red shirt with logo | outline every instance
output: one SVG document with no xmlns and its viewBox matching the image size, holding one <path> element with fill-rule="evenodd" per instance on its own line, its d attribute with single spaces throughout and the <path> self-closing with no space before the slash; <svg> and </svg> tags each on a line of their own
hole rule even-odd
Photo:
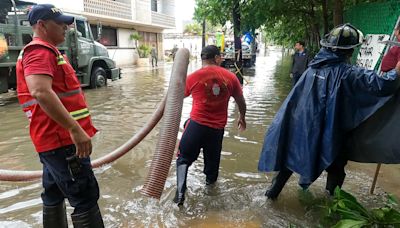
<svg viewBox="0 0 400 228">
<path fill-rule="evenodd" d="M 31 75 L 46 75 L 52 78 L 52 89 L 58 96 L 64 106 L 70 114 L 80 125 L 91 138 L 98 130 L 93 126 L 80 84 L 71 65 L 68 62 L 54 46 L 38 38 L 34 38 L 33 43 L 28 44 L 21 53 L 17 63 L 17 86 L 18 98 L 23 109 L 30 121 L 30 133 L 32 140 L 37 152 L 43 152 L 55 149 L 64 146 L 73 144 L 69 132 L 49 117 L 40 106 L 36 100 L 31 96 L 24 77 Z"/>
<path fill-rule="evenodd" d="M 400 61 L 400 47 L 397 46 L 393 46 L 383 58 L 382 61 L 381 66 L 381 70 L 384 72 L 390 71 L 390 70 L 394 69 L 398 61 Z M 400 41 L 399 39 L 398 41 Z"/>
<path fill-rule="evenodd" d="M 228 103 L 231 96 L 237 97 L 242 95 L 242 88 L 238 79 L 233 73 L 219 66 L 207 66 L 189 75 L 186 82 L 185 95 L 186 96 L 192 95 L 193 99 L 192 109 L 189 117 L 200 124 L 217 129 L 221 129 L 225 127 L 227 120 L 227 115 Z"/>
</svg>

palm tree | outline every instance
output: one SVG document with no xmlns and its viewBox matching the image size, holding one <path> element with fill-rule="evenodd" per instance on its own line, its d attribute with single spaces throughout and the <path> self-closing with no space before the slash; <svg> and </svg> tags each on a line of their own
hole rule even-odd
<svg viewBox="0 0 400 228">
<path fill-rule="evenodd" d="M 143 38 L 142 37 L 139 33 L 135 31 L 135 32 L 132 33 L 129 37 L 130 40 L 134 40 L 135 42 L 135 48 L 137 51 L 139 56 L 141 56 L 140 53 L 140 51 L 138 47 L 138 41 Z"/>
</svg>

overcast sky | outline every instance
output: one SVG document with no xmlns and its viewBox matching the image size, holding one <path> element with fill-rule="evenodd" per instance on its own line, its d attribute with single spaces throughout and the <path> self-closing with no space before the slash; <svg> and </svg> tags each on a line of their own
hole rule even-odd
<svg viewBox="0 0 400 228">
<path fill-rule="evenodd" d="M 165 32 L 176 32 L 181 33 L 183 29 L 182 21 L 191 20 L 193 17 L 194 12 L 195 0 L 175 0 L 175 7 L 176 29 L 174 30 L 168 30 Z"/>
<path fill-rule="evenodd" d="M 189 20 L 193 18 L 195 4 L 195 0 L 175 0 L 176 13 L 176 17 L 182 20 Z"/>
</svg>

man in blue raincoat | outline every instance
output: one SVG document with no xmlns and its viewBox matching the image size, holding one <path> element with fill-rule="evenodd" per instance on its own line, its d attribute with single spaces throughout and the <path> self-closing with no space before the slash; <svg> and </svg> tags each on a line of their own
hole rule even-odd
<svg viewBox="0 0 400 228">
<path fill-rule="evenodd" d="M 347 64 L 355 48 L 362 43 L 362 33 L 350 24 L 344 24 L 335 28 L 320 41 L 322 48 L 309 65 L 309 67 L 289 94 L 277 113 L 266 134 L 257 169 L 264 172 L 279 171 L 265 195 L 271 199 L 277 198 L 288 179 L 294 171 L 300 175 L 299 184 L 305 189 L 319 177 L 325 169 L 328 173 L 326 188 L 332 195 L 336 186 L 342 186 L 346 174 L 344 168 L 347 163 L 346 153 L 343 149 L 346 134 L 372 115 L 390 99 L 395 91 L 400 87 L 400 62 L 396 64 L 396 68 L 379 77 L 374 71 Z"/>
</svg>

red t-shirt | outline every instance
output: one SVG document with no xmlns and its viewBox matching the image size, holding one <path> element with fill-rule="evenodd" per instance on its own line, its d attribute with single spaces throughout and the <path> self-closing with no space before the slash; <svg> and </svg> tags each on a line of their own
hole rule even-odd
<svg viewBox="0 0 400 228">
<path fill-rule="evenodd" d="M 390 70 L 394 69 L 398 61 L 400 61 L 400 47 L 396 46 L 394 46 L 389 50 L 387 54 L 383 57 L 381 65 L 381 70 L 384 72 L 390 71 Z"/>
<path fill-rule="evenodd" d="M 35 46 L 35 47 L 34 51 L 33 48 L 29 48 L 25 50 L 23 59 L 24 71 L 24 75 L 28 76 L 29 75 L 37 75 L 39 74 L 51 76 L 53 78 L 57 70 L 57 62 L 55 56 L 55 55 L 52 51 L 47 48 L 43 46 Z"/>
<path fill-rule="evenodd" d="M 29 93 L 24 76 L 35 75 L 46 75 L 53 78 L 52 87 L 56 93 L 63 93 L 71 90 L 66 84 L 66 77 L 63 65 L 58 65 L 56 56 L 54 52 L 48 48 L 40 45 L 36 45 L 25 48 L 22 60 L 23 74 L 19 76 L 20 84 L 18 91 L 19 95 Z M 30 133 L 37 152 L 42 152 L 68 145 L 73 144 L 68 131 L 53 120 L 37 105 L 30 113 L 31 122 L 30 123 Z M 91 138 L 97 131 L 89 117 L 76 120 Z M 86 106 L 83 96 L 74 95 L 80 100 L 75 100 L 74 106 L 75 105 L 80 108 Z"/>
<path fill-rule="evenodd" d="M 242 89 L 239 81 L 235 75 L 229 71 L 219 66 L 208 66 L 196 71 L 188 76 L 186 83 L 185 96 L 189 96 L 191 94 L 193 98 L 193 103 L 190 118 L 199 123 L 206 126 L 217 129 L 221 129 L 225 127 L 227 120 L 227 115 L 228 103 L 231 96 L 237 97 L 242 95 Z"/>
</svg>

